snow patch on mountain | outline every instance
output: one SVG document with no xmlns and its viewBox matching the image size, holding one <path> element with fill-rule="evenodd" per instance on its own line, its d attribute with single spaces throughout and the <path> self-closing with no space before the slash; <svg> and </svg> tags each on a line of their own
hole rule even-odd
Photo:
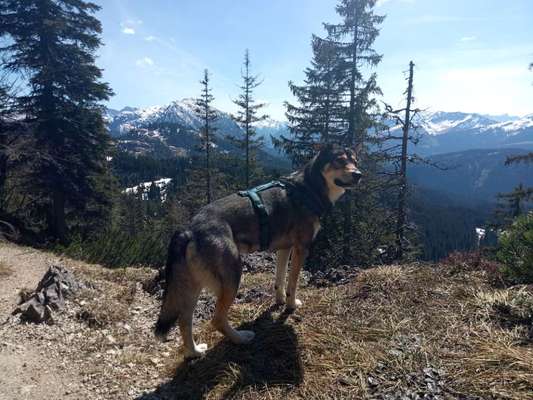
<svg viewBox="0 0 533 400">
<path fill-rule="evenodd" d="M 505 121 L 501 121 L 501 116 L 494 117 L 473 113 L 451 112 L 447 112 L 437 111 L 439 112 L 425 113 L 421 114 L 415 122 L 429 135 L 441 135 L 451 132 L 468 131 L 474 134 L 480 134 L 486 132 L 494 132 L 498 130 L 502 131 L 508 135 L 514 135 L 525 129 L 533 128 L 533 114 L 522 117 L 517 117 L 509 116 L 509 120 Z"/>
<path fill-rule="evenodd" d="M 166 201 L 166 191 L 168 186 L 172 180 L 171 178 L 163 178 L 152 182 L 144 182 L 132 187 L 127 188 L 122 192 L 131 195 L 136 195 L 140 194 L 142 200 L 148 200 L 148 194 L 153 183 L 159 188 L 161 195 L 161 201 Z"/>
<path fill-rule="evenodd" d="M 466 130 L 477 130 L 481 131 L 492 125 L 497 124 L 497 121 L 488 118 L 478 114 L 470 114 L 458 112 L 440 112 L 426 113 L 421 115 L 417 122 L 429 135 L 438 135 L 446 133 L 453 129 Z"/>
<path fill-rule="evenodd" d="M 515 135 L 519 133 L 524 129 L 533 128 L 533 114 L 529 114 L 517 120 L 509 121 L 500 123 L 493 126 L 494 129 L 499 128 L 512 135 Z"/>
</svg>

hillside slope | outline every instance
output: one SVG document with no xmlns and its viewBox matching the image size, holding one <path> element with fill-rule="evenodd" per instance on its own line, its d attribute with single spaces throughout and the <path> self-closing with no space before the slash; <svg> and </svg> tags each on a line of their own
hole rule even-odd
<svg viewBox="0 0 533 400">
<path fill-rule="evenodd" d="M 294 314 L 288 315 L 271 306 L 272 260 L 260 271 L 245 274 L 239 297 L 231 312 L 233 323 L 256 331 L 257 337 L 250 346 L 235 346 L 221 339 L 206 320 L 213 306 L 208 297 L 202 297 L 196 320 L 196 336 L 211 347 L 205 357 L 189 364 L 184 364 L 177 349 L 179 340 L 173 333 L 170 341 L 159 343 L 152 336 L 151 331 L 160 301 L 143 290 L 155 273 L 144 269 L 108 270 L 24 248 L 0 243 L 0 263 L 3 267 L 0 282 L 0 366 L 9 356 L 9 343 L 24 347 L 19 356 L 30 350 L 45 357 L 47 369 L 54 372 L 59 380 L 70 382 L 68 389 L 52 381 L 30 381 L 40 363 L 31 363 L 15 371 L 4 367 L 0 379 L 0 399 L 30 399 L 52 387 L 60 388 L 63 394 L 54 393 L 52 398 L 130 399 L 196 399 L 200 398 L 277 399 L 331 399 L 335 398 L 402 399 L 481 399 L 501 398 L 528 399 L 533 385 L 533 360 L 532 329 L 533 291 L 531 287 L 496 289 L 490 285 L 490 275 L 484 270 L 459 262 L 439 266 L 418 264 L 379 267 L 360 272 L 345 284 L 319 288 L 304 283 L 299 295 L 305 305 Z M 54 315 L 54 324 L 49 326 L 24 325 L 9 315 L 21 278 L 32 288 L 48 262 L 62 262 L 88 287 L 69 301 L 67 311 Z M 27 381 L 33 382 L 25 392 L 13 390 Z"/>
<path fill-rule="evenodd" d="M 496 194 L 510 192 L 520 183 L 529 186 L 533 185 L 533 175 L 529 166 L 522 164 L 505 165 L 506 158 L 526 154 L 528 150 L 520 149 L 477 149 L 453 153 L 442 154 L 430 157 L 428 161 L 439 166 L 439 168 L 424 164 L 414 164 L 409 167 L 409 178 L 413 184 L 430 189 L 446 193 L 457 201 L 472 206 L 481 204 L 486 205 L 496 202 Z"/>
</svg>

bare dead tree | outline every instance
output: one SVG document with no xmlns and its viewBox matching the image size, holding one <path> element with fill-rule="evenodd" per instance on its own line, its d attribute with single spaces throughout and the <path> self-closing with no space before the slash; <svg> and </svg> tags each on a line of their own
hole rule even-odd
<svg viewBox="0 0 533 400">
<path fill-rule="evenodd" d="M 407 81 L 407 88 L 405 92 L 406 98 L 406 108 L 394 109 L 389 105 L 385 105 L 388 118 L 392 118 L 396 125 L 400 127 L 403 135 L 400 137 L 389 136 L 389 139 L 401 140 L 401 149 L 399 159 L 399 171 L 397 171 L 398 181 L 398 202 L 396 228 L 396 257 L 401 260 L 404 256 L 406 245 L 406 216 L 408 184 L 407 183 L 407 165 L 410 160 L 408 153 L 408 148 L 409 142 L 418 142 L 417 138 L 410 136 L 411 129 L 415 130 L 413 124 L 413 118 L 421 111 L 418 109 L 412 109 L 412 104 L 414 101 L 413 94 L 414 62 L 410 60 Z M 395 159 L 398 160 L 398 156 L 394 156 Z"/>
</svg>

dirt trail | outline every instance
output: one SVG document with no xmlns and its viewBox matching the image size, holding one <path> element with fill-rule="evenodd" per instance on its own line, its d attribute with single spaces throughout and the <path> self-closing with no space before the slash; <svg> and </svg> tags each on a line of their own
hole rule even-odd
<svg viewBox="0 0 533 400">
<path fill-rule="evenodd" d="M 11 313 L 16 306 L 20 289 L 25 288 L 34 289 L 50 264 L 60 261 L 60 257 L 28 248 L 16 246 L 0 242 L 0 268 L 4 271 L 0 275 L 0 400 L 26 400 L 39 398 L 60 399 L 78 399 L 89 398 L 88 393 L 84 391 L 80 376 L 64 361 L 55 357 L 50 347 L 44 347 L 42 341 L 23 335 L 15 335 L 10 327 Z"/>
</svg>

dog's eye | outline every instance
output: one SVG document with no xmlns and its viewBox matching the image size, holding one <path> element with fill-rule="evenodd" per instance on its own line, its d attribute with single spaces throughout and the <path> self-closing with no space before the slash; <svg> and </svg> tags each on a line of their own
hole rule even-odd
<svg viewBox="0 0 533 400">
<path fill-rule="evenodd" d="M 345 158 L 337 158 L 339 159 L 335 159 L 333 163 L 335 167 L 341 168 L 346 166 L 348 163 L 347 159 Z"/>
</svg>

